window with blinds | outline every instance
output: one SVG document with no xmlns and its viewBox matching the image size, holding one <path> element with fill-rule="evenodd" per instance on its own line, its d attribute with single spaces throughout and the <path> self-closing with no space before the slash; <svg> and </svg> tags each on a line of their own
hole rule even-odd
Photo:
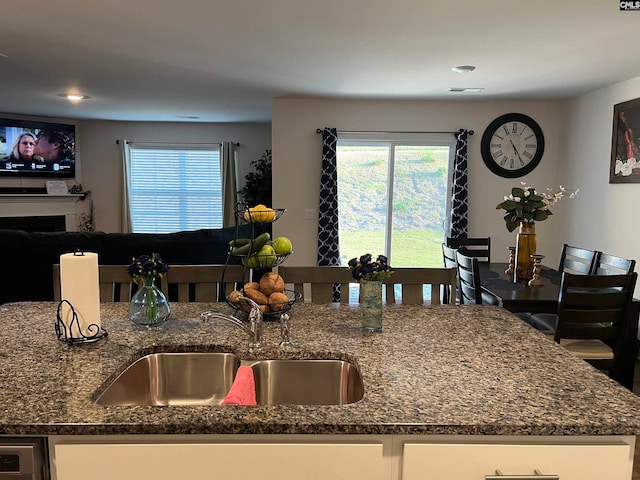
<svg viewBox="0 0 640 480">
<path fill-rule="evenodd" d="M 221 167 L 221 148 L 219 144 L 166 146 L 148 146 L 129 144 L 128 197 L 132 231 L 138 233 L 164 233 L 205 228 L 221 228 L 223 223 Z"/>
</svg>

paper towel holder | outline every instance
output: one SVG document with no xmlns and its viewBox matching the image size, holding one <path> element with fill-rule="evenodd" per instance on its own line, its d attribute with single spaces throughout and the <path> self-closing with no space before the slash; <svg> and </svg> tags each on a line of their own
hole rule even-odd
<svg viewBox="0 0 640 480">
<path fill-rule="evenodd" d="M 82 332 L 77 314 L 72 304 L 67 300 L 64 299 L 59 302 L 57 310 L 57 316 L 55 325 L 55 329 L 58 340 L 65 342 L 70 345 L 75 345 L 95 342 L 108 336 L 108 333 L 102 327 L 95 324 L 88 325 L 86 329 L 87 333 L 96 332 L 94 335 L 86 335 Z M 67 303 L 72 313 L 72 319 L 68 326 L 62 321 L 61 309 L 63 304 Z M 72 328 L 75 323 L 76 329 L 80 333 L 81 337 L 74 337 L 72 333 L 74 329 Z"/>
</svg>

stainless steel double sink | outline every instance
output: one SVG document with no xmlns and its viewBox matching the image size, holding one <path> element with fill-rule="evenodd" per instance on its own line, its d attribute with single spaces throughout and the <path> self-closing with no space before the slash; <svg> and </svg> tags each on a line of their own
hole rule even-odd
<svg viewBox="0 0 640 480">
<path fill-rule="evenodd" d="M 298 360 L 267 360 L 241 361 L 234 353 L 213 353 L 191 352 L 187 353 L 154 353 L 141 357 L 130 365 L 112 382 L 99 392 L 95 402 L 100 405 L 139 405 L 162 406 L 220 405 L 232 386 L 238 368 L 245 363 L 253 369 L 257 405 L 340 405 L 354 403 L 362 399 L 365 390 L 359 370 L 353 363 L 341 360 L 308 359 Z"/>
</svg>

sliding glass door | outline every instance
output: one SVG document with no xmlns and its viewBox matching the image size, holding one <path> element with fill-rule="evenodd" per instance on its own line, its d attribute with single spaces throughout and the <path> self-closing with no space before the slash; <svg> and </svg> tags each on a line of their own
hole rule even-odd
<svg viewBox="0 0 640 480">
<path fill-rule="evenodd" d="M 337 151 L 340 255 L 341 263 L 345 265 L 350 258 L 367 253 L 375 255 L 385 254 L 393 267 L 433 267 L 442 265 L 441 244 L 444 238 L 444 230 L 450 198 L 449 171 L 453 158 L 455 140 L 452 135 L 418 134 L 360 134 L 346 135 L 339 137 Z"/>
</svg>

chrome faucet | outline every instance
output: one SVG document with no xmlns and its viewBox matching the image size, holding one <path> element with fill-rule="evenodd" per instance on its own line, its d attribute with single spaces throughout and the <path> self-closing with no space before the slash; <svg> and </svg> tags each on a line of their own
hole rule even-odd
<svg viewBox="0 0 640 480">
<path fill-rule="evenodd" d="M 249 298 L 242 295 L 238 298 L 245 301 L 250 305 L 249 322 L 248 326 L 241 320 L 231 315 L 219 312 L 209 311 L 202 312 L 200 315 L 203 321 L 206 322 L 212 318 L 224 320 L 233 324 L 240 328 L 251 337 L 249 343 L 249 348 L 256 349 L 263 347 L 265 343 L 263 336 L 263 317 L 259 306 L 256 302 Z"/>
</svg>

